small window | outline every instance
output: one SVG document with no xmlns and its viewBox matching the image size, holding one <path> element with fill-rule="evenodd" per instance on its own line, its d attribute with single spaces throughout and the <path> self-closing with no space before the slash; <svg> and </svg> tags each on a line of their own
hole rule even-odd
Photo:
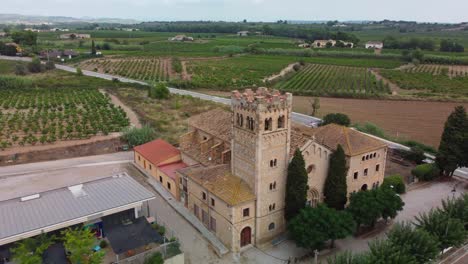
<svg viewBox="0 0 468 264">
<path fill-rule="evenodd" d="M 354 178 L 355 180 L 358 179 L 358 172 L 354 172 Z"/>
<path fill-rule="evenodd" d="M 206 198 L 206 193 L 204 192 L 202 192 L 202 199 L 205 200 L 206 200 L 207 196 Z"/>
<path fill-rule="evenodd" d="M 150 163 L 149 168 L 151 171 L 152 169 L 152 165 Z"/>
<path fill-rule="evenodd" d="M 310 173 L 315 171 L 315 166 L 313 163 L 311 166 L 310 164 L 307 168 L 307 173 L 310 174 Z"/>
<path fill-rule="evenodd" d="M 195 203 L 194 208 L 194 214 L 198 219 L 199 217 L 199 208 Z"/>
<path fill-rule="evenodd" d="M 367 176 L 368 174 L 368 169 L 366 169 L 368 168 L 364 169 L 364 176 Z"/>
<path fill-rule="evenodd" d="M 373 157 L 376 158 L 377 154 L 375 153 L 374 152 Z"/>
<path fill-rule="evenodd" d="M 271 204 L 269 206 L 269 211 L 271 211 L 275 210 L 275 203 Z"/>
<path fill-rule="evenodd" d="M 213 206 L 215 206 L 215 201 L 212 197 L 211 200 L 211 206 L 215 207 Z"/>
<path fill-rule="evenodd" d="M 273 160 L 270 160 L 270 167 L 271 167 L 275 166 L 273 164 Z"/>
<path fill-rule="evenodd" d="M 380 168 L 380 164 L 377 164 L 375 169 L 376 171 L 377 172 L 378 172 Z"/>
<path fill-rule="evenodd" d="M 159 180 L 162 184 L 163 183 L 163 179 L 162 176 L 159 176 Z"/>
<path fill-rule="evenodd" d="M 277 165 L 277 159 L 274 159 L 274 167 L 278 166 Z"/>
<path fill-rule="evenodd" d="M 275 224 L 273 222 L 269 224 L 268 229 L 269 230 L 273 230 L 275 228 Z"/>
<path fill-rule="evenodd" d="M 363 156 L 362 159 L 362 161 L 365 161 L 365 156 Z"/>
<path fill-rule="evenodd" d="M 138 160 L 141 161 L 141 156 L 138 156 Z"/>
<path fill-rule="evenodd" d="M 171 189 L 171 185 L 168 181 L 167 183 L 167 187 L 170 191 Z"/>
<path fill-rule="evenodd" d="M 285 126 L 284 122 L 285 118 L 284 116 L 280 116 L 278 119 L 278 128 L 284 128 Z"/>
<path fill-rule="evenodd" d="M 212 216 L 210 219 L 210 229 L 215 232 L 216 232 L 216 218 L 215 220 Z"/>
<path fill-rule="evenodd" d="M 369 158 L 369 155 L 366 155 L 366 160 L 370 159 Z"/>
<path fill-rule="evenodd" d="M 249 208 L 244 208 L 243 211 L 243 217 L 248 217 L 250 215 L 250 211 Z"/>
</svg>

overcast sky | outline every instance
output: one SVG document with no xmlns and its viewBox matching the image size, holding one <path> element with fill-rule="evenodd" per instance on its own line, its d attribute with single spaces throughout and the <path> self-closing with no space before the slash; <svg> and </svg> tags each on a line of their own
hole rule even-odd
<svg viewBox="0 0 468 264">
<path fill-rule="evenodd" d="M 425 22 L 461 22 L 468 21 L 468 0 L 351 0 L 14 0 L 0 0 L 0 13 L 15 13 L 29 15 L 63 16 L 82 17 L 86 16 L 95 17 L 130 18 L 142 20 L 214 20 L 239 21 L 245 18 L 250 21 L 275 21 L 280 19 L 295 20 L 381 20 L 385 19 L 418 21 Z"/>
</svg>

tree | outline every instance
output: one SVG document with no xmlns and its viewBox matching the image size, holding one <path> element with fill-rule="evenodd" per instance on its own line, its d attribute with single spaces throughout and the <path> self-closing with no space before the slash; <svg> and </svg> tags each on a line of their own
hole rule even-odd
<svg viewBox="0 0 468 264">
<path fill-rule="evenodd" d="M 424 159 L 426 159 L 424 152 L 421 148 L 417 146 L 413 146 L 407 153 L 405 153 L 404 157 L 409 160 L 414 162 L 417 164 L 422 164 Z"/>
<path fill-rule="evenodd" d="M 435 259 L 439 253 L 438 243 L 436 238 L 435 238 L 427 232 L 421 229 L 414 228 L 412 224 L 408 223 L 396 223 L 392 228 L 388 234 L 388 241 L 400 249 L 399 251 L 411 256 L 415 256 L 416 263 L 420 264 L 429 263 L 431 259 Z"/>
<path fill-rule="evenodd" d="M 322 249 L 326 241 L 331 240 L 331 247 L 333 247 L 335 239 L 341 239 L 351 235 L 355 227 L 355 224 L 351 215 L 343 211 L 339 212 L 320 203 L 316 208 L 313 208 L 308 206 L 303 209 L 292 219 L 288 225 L 288 229 L 297 245 L 304 248 L 315 249 Z"/>
<path fill-rule="evenodd" d="M 310 100 L 310 101 L 312 109 L 312 116 L 316 116 L 317 115 L 320 108 L 320 99 L 317 97 L 316 97 L 312 100 L 314 101 Z"/>
<path fill-rule="evenodd" d="M 28 31 L 16 31 L 11 34 L 12 41 L 18 44 L 30 46 L 35 46 L 37 42 L 37 34 L 36 32 Z"/>
<path fill-rule="evenodd" d="M 368 191 L 360 191 L 356 193 L 351 195 L 350 199 L 350 203 L 347 210 L 353 217 L 356 222 L 358 227 L 362 224 L 374 227 L 377 220 L 381 217 L 382 211 L 381 205 L 377 198 L 377 190 L 370 190 Z"/>
<path fill-rule="evenodd" d="M 45 64 L 45 69 L 48 70 L 52 70 L 56 68 L 55 65 L 56 64 L 52 61 L 47 61 Z"/>
<path fill-rule="evenodd" d="M 43 67 L 39 58 L 35 57 L 36 58 L 33 58 L 31 62 L 29 62 L 27 66 L 29 71 L 29 72 L 34 73 L 38 73 L 43 71 Z"/>
<path fill-rule="evenodd" d="M 324 201 L 328 206 L 337 210 L 343 210 L 347 202 L 347 184 L 346 177 L 348 170 L 345 153 L 341 145 L 338 145 L 336 150 L 331 154 L 329 162 L 329 167 L 327 177 L 325 182 L 324 191 L 325 200 Z"/>
<path fill-rule="evenodd" d="M 378 264 L 398 264 L 402 263 L 407 264 L 417 264 L 416 257 L 412 256 L 401 250 L 401 245 L 395 245 L 387 240 L 377 240 L 369 243 L 370 252 L 369 253 L 369 263 Z"/>
<path fill-rule="evenodd" d="M 127 141 L 130 146 L 132 147 L 144 144 L 154 139 L 155 137 L 155 130 L 148 125 L 144 126 L 140 128 L 132 127 L 125 128 L 123 131 L 123 140 Z"/>
<path fill-rule="evenodd" d="M 436 164 L 442 171 L 445 176 L 451 177 L 456 169 L 460 167 L 468 166 L 468 152 L 467 148 L 468 144 L 468 119 L 466 111 L 463 106 L 457 106 L 447 119 L 441 139 L 440 143 L 439 150 L 436 156 Z"/>
<path fill-rule="evenodd" d="M 285 205 L 285 216 L 286 220 L 289 220 L 299 213 L 299 211 L 305 207 L 307 199 L 308 181 L 308 176 L 307 172 L 305 168 L 305 162 L 301 152 L 299 149 L 296 149 L 293 157 L 291 161 L 288 166 L 288 170 L 286 186 Z"/>
<path fill-rule="evenodd" d="M 461 196 L 457 198 L 453 198 L 451 199 L 449 198 L 445 200 L 442 200 L 442 206 L 440 209 L 443 213 L 451 217 L 451 218 L 458 219 L 465 225 L 465 230 L 468 230 L 468 194 L 466 193 Z"/>
<path fill-rule="evenodd" d="M 381 186 L 382 189 L 393 189 L 396 193 L 401 194 L 405 193 L 406 191 L 406 187 L 402 176 L 398 174 L 393 174 L 395 175 L 392 175 L 385 177 L 383 182 Z"/>
<path fill-rule="evenodd" d="M 428 213 L 423 213 L 415 218 L 415 225 L 419 228 L 427 232 L 437 239 L 439 245 L 439 249 L 442 250 L 451 246 L 458 246 L 462 244 L 465 239 L 467 234 L 465 230 L 464 225 L 459 219 L 449 218 L 451 216 L 440 210 L 432 210 Z"/>
<path fill-rule="evenodd" d="M 353 254 L 353 253 L 349 251 L 345 251 L 345 252 L 337 254 L 332 257 L 327 258 L 327 264 L 371 264 L 369 261 L 369 254 L 365 253 L 359 254 Z"/>
<path fill-rule="evenodd" d="M 42 256 L 49 246 L 53 244 L 54 236 L 49 236 L 45 234 L 42 234 L 38 236 L 33 238 L 27 238 L 15 244 L 15 247 L 11 249 L 14 261 L 19 264 L 38 264 L 42 263 Z"/>
<path fill-rule="evenodd" d="M 23 76 L 27 74 L 27 70 L 24 64 L 20 63 L 17 63 L 15 66 L 15 73 L 16 75 L 20 75 Z"/>
<path fill-rule="evenodd" d="M 157 84 L 153 86 L 149 86 L 148 95 L 150 98 L 159 99 L 168 99 L 170 95 L 170 92 L 166 85 L 163 83 L 157 83 Z"/>
<path fill-rule="evenodd" d="M 77 67 L 76 70 L 76 74 L 79 76 L 83 76 L 83 72 L 80 67 Z"/>
<path fill-rule="evenodd" d="M 92 40 L 91 45 L 91 53 L 92 55 L 96 55 L 96 48 L 94 40 Z"/>
<path fill-rule="evenodd" d="M 415 168 L 411 170 L 412 175 L 413 175 L 422 181 L 429 181 L 434 179 L 435 178 L 440 175 L 440 171 L 436 164 L 422 164 L 415 167 Z"/>
<path fill-rule="evenodd" d="M 341 125 L 344 126 L 349 126 L 351 122 L 350 118 L 346 115 L 341 113 L 331 113 L 326 115 L 325 115 L 323 119 L 322 126 L 334 123 L 335 124 Z"/>
<path fill-rule="evenodd" d="M 388 218 L 394 219 L 397 215 L 399 210 L 400 211 L 403 209 L 404 203 L 401 199 L 399 195 L 393 190 L 391 189 L 380 188 L 376 190 L 378 202 L 380 203 L 380 208 L 382 209 L 381 213 L 382 219 L 383 217 L 386 222 Z"/>
<path fill-rule="evenodd" d="M 89 264 L 98 264 L 102 263 L 105 253 L 104 251 L 93 252 L 91 249 L 93 248 L 95 242 L 95 238 L 93 234 L 90 229 L 86 228 L 79 227 L 74 229 L 69 228 L 61 232 L 64 237 L 64 246 L 66 250 L 70 252 L 69 258 L 72 263 Z"/>
</svg>

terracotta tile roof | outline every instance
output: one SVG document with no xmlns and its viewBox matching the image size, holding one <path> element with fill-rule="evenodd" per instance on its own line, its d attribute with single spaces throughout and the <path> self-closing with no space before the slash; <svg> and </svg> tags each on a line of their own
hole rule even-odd
<svg viewBox="0 0 468 264">
<path fill-rule="evenodd" d="M 179 170 L 179 172 L 205 188 L 210 192 L 231 206 L 234 206 L 249 201 L 254 200 L 255 196 L 250 187 L 241 179 L 231 174 L 229 165 L 218 165 L 216 166 L 206 167 L 198 166 L 194 166 Z"/>
<path fill-rule="evenodd" d="M 176 171 L 180 169 L 182 169 L 188 167 L 188 165 L 181 161 L 176 162 L 172 163 L 171 163 L 159 166 L 158 165 L 158 169 L 162 171 L 163 173 L 169 177 L 174 180 L 176 180 Z"/>
<path fill-rule="evenodd" d="M 313 138 L 314 136 L 316 142 L 325 146 L 332 150 L 336 150 L 337 145 L 339 144 L 343 147 L 345 154 L 349 156 L 353 156 L 361 154 L 381 148 L 386 147 L 386 145 L 384 142 L 365 135 L 355 130 L 342 126 L 334 124 L 330 124 L 314 129 L 310 128 L 306 130 L 305 134 Z"/>
<path fill-rule="evenodd" d="M 229 142 L 231 141 L 231 123 L 232 113 L 222 109 L 218 108 L 200 114 L 189 118 L 188 123 L 192 126 L 197 128 L 207 133 L 217 137 L 224 141 Z"/>
<path fill-rule="evenodd" d="M 160 139 L 159 139 L 134 147 L 134 149 L 137 152 L 150 162 L 156 166 L 170 158 L 180 154 L 179 150 L 167 142 Z"/>
<path fill-rule="evenodd" d="M 295 150 L 298 149 L 302 148 L 310 138 L 309 136 L 304 135 L 302 131 L 301 130 L 300 125 L 295 125 L 294 123 L 291 127 L 290 149 L 289 157 L 291 158 L 294 154 Z"/>
</svg>

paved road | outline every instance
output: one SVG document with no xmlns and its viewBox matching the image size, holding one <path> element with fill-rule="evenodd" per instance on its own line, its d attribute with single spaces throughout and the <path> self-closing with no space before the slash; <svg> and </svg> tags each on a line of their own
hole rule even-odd
<svg viewBox="0 0 468 264">
<path fill-rule="evenodd" d="M 185 90 L 169 87 L 170 92 L 176 94 L 186 95 L 190 95 L 193 97 L 220 103 L 230 105 L 230 101 L 229 99 L 200 93 L 192 91 Z M 90 76 L 108 80 L 118 79 L 119 81 L 127 83 L 135 83 L 143 85 L 149 85 L 148 83 L 123 77 L 100 73 L 91 71 L 83 70 L 83 75 Z M 292 112 L 292 120 L 299 123 L 309 126 L 321 122 L 321 119 L 307 115 L 295 112 Z M 390 141 L 367 134 L 370 136 L 386 142 L 389 147 L 396 149 L 409 150 L 410 148 L 395 142 Z M 455 173 L 455 175 L 461 178 L 468 179 L 468 168 L 459 168 Z M 0 56 L 0 59 L 8 60 L 21 61 L 31 61 L 31 58 L 23 57 L 18 57 Z M 69 72 L 76 73 L 76 68 L 70 66 L 64 65 L 56 64 L 56 68 Z M 435 158 L 433 155 L 426 153 L 426 157 L 433 160 Z"/>
</svg>

